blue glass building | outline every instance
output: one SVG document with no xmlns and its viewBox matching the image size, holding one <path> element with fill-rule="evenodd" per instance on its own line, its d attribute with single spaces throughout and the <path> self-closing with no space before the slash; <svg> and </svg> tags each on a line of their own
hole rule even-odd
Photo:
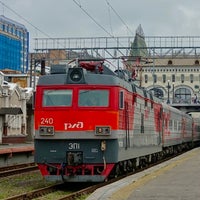
<svg viewBox="0 0 200 200">
<path fill-rule="evenodd" d="M 0 15 L 0 70 L 7 69 L 15 70 L 25 74 L 28 70 L 28 63 L 29 43 L 29 33 L 25 27 L 25 26 L 21 24 L 2 15 Z"/>
</svg>

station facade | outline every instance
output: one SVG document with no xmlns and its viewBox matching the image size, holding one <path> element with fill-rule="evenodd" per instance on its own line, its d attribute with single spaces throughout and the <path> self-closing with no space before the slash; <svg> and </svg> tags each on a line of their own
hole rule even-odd
<svg viewBox="0 0 200 200">
<path fill-rule="evenodd" d="M 138 71 L 138 73 L 142 73 L 141 80 L 142 85 L 141 86 L 153 92 L 155 96 L 163 100 L 164 102 L 172 104 L 188 104 L 199 103 L 200 97 L 200 71 L 199 58 L 193 58 L 193 57 L 185 59 L 181 58 L 173 58 L 173 59 L 169 57 L 164 59 L 157 59 L 150 65 L 143 65 L 141 71 L 142 72 Z"/>
</svg>

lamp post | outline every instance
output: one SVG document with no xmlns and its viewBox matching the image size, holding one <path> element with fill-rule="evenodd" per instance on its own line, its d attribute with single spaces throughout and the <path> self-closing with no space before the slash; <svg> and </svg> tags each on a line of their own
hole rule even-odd
<svg viewBox="0 0 200 200">
<path fill-rule="evenodd" d="M 170 104 L 169 93 L 170 86 L 169 83 L 170 81 L 168 80 L 167 90 L 168 88 L 167 93 L 168 91 L 167 96 L 167 104 Z"/>
</svg>

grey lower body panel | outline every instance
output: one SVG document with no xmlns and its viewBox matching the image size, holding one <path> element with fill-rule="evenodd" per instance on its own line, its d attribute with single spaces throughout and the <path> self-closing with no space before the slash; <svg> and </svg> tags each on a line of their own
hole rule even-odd
<svg viewBox="0 0 200 200">
<path fill-rule="evenodd" d="M 158 145 L 160 146 L 147 146 L 141 147 L 143 146 L 137 147 L 132 147 L 125 149 L 124 147 L 123 149 L 121 148 L 119 152 L 119 161 L 124 160 L 130 159 L 131 157 L 131 159 L 143 156 L 148 155 L 159 152 L 163 151 L 162 150 L 162 146 Z"/>
</svg>

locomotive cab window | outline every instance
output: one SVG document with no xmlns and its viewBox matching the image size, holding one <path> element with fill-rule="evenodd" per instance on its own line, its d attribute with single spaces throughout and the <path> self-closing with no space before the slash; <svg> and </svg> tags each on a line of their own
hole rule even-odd
<svg viewBox="0 0 200 200">
<path fill-rule="evenodd" d="M 78 103 L 79 106 L 86 107 L 108 107 L 109 105 L 109 91 L 107 90 L 79 90 Z"/>
<path fill-rule="evenodd" d="M 45 90 L 43 94 L 43 102 L 42 102 L 44 107 L 50 107 L 59 106 L 57 107 L 66 106 L 71 106 L 72 104 L 72 90 Z"/>
</svg>

